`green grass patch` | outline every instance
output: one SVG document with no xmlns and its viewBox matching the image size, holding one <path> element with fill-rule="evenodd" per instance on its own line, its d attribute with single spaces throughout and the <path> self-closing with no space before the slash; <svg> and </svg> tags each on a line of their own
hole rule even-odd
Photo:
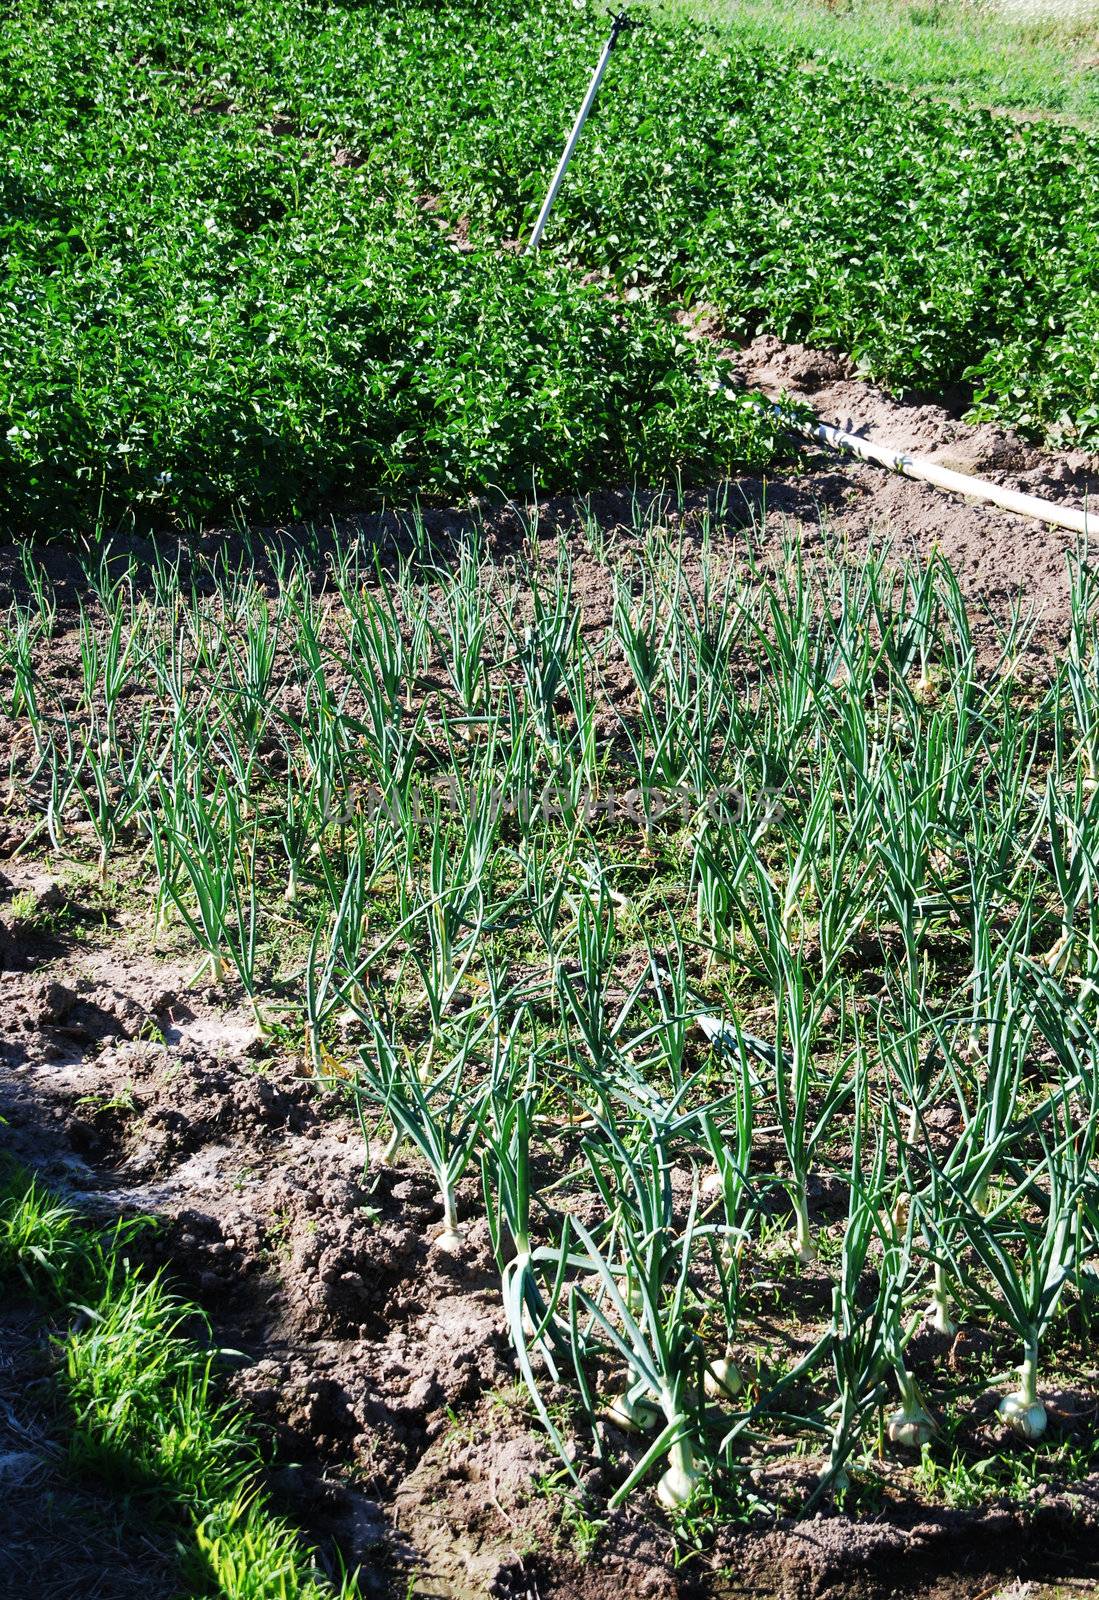
<svg viewBox="0 0 1099 1600">
<path fill-rule="evenodd" d="M 774 0 L 667 0 L 656 7 L 658 14 L 708 23 L 739 42 L 854 66 L 904 88 L 970 104 L 1055 114 L 1093 124 L 1099 121 L 1099 7 L 1087 4 L 999 5 L 970 0 L 800 0 L 781 5 Z"/>
<path fill-rule="evenodd" d="M 335 1587 L 320 1575 L 311 1554 L 287 1523 L 272 1513 L 261 1485 L 259 1451 L 246 1419 L 218 1396 L 214 1353 L 197 1342 L 192 1331 L 202 1313 L 170 1292 L 161 1276 L 145 1276 L 130 1263 L 125 1250 L 138 1225 L 124 1223 L 106 1232 L 97 1231 L 21 1171 L 8 1169 L 0 1183 L 0 1281 L 23 1280 L 60 1322 L 58 1386 L 69 1415 L 69 1460 L 74 1473 L 115 1487 L 120 1496 L 137 1497 L 148 1516 L 179 1531 L 182 1569 L 190 1595 L 231 1600 L 350 1600 L 357 1591 L 351 1579 Z"/>
</svg>

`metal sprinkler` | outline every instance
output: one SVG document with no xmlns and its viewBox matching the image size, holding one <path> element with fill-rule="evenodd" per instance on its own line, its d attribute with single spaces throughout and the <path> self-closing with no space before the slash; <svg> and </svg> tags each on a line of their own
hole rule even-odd
<svg viewBox="0 0 1099 1600">
<path fill-rule="evenodd" d="M 589 114 L 593 105 L 614 48 L 623 33 L 639 27 L 640 23 L 624 11 L 611 15 L 611 32 L 605 44 L 562 154 L 526 248 L 528 253 L 537 249 L 550 213 Z"/>
</svg>

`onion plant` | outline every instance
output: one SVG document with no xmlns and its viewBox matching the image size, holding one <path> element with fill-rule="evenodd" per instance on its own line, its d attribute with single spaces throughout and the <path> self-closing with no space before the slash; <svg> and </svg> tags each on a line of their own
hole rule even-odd
<svg viewBox="0 0 1099 1600">
<path fill-rule="evenodd" d="M 437 599 L 436 618 L 431 624 L 431 634 L 451 682 L 460 713 L 466 720 L 480 716 L 487 690 L 486 648 L 488 643 L 491 613 L 484 587 L 479 540 L 474 538 L 460 544 L 456 569 L 443 582 Z"/>
<path fill-rule="evenodd" d="M 58 618 L 58 595 L 54 584 L 48 575 L 33 540 L 22 540 L 16 546 L 22 577 L 32 604 L 27 608 L 32 610 L 35 617 L 39 636 L 46 640 L 53 639 L 56 630 Z"/>
<path fill-rule="evenodd" d="M 1089 1243 L 1083 1224 L 1085 1199 L 1093 1204 L 1097 1184 L 1095 1162 L 1099 1132 L 1099 1097 L 1092 1074 L 1088 1082 L 1063 1083 L 1028 1120 L 1028 1131 L 1036 1141 L 1038 1159 L 1012 1180 L 1003 1181 L 997 1200 L 982 1209 L 956 1184 L 948 1181 L 965 1238 L 981 1270 L 968 1273 L 967 1289 L 971 1297 L 1012 1328 L 1021 1343 L 1020 1385 L 1000 1402 L 999 1415 L 1018 1436 L 1033 1441 L 1045 1432 L 1047 1417 L 1038 1389 L 1039 1346 Z"/>
<path fill-rule="evenodd" d="M 573 598 L 571 564 L 566 554 L 562 554 L 547 589 L 543 587 L 537 568 L 530 573 L 531 618 L 519 628 L 509 625 L 512 648 L 523 677 L 525 698 L 531 714 L 533 731 L 555 766 L 560 762 L 562 733 L 557 703 L 569 688 L 580 661 L 579 635 L 580 615 Z"/>
<path fill-rule="evenodd" d="M 365 968 L 363 953 L 369 892 L 374 877 L 362 844 L 346 859 L 341 883 L 322 855 L 331 903 L 329 918 L 319 917 L 314 926 L 305 963 L 303 993 L 307 1055 L 314 1072 L 320 1076 L 324 1065 L 322 1041 L 326 1025 L 354 991 Z"/>
<path fill-rule="evenodd" d="M 371 779 L 389 798 L 394 786 L 403 791 L 411 778 L 427 713 L 412 715 L 411 696 L 426 661 L 429 639 L 428 615 L 422 607 L 414 612 L 411 629 L 403 617 L 397 588 L 376 560 L 373 584 L 361 587 L 348 586 L 341 589 L 345 615 L 340 627 L 343 638 L 341 663 L 355 687 L 359 702 L 352 725 L 361 738 Z"/>
<path fill-rule="evenodd" d="M 610 1415 L 634 1424 L 663 1423 L 653 1443 L 609 1501 L 612 1508 L 621 1503 L 655 1465 L 667 1461 L 656 1491 L 661 1504 L 674 1512 L 688 1503 L 702 1478 L 705 1447 L 702 1394 L 703 1352 L 691 1315 L 689 1283 L 692 1260 L 713 1229 L 699 1220 L 697 1175 L 684 1221 L 677 1225 L 673 1205 L 669 1153 L 655 1125 L 645 1130 L 638 1149 L 632 1150 L 604 1112 L 596 1116 L 597 1135 L 584 1143 L 590 1171 L 607 1209 L 607 1244 L 602 1247 L 595 1234 L 575 1216 L 568 1221 L 581 1246 L 575 1261 L 596 1280 L 591 1288 L 575 1281 L 570 1288 L 574 1361 L 579 1372 L 596 1346 L 625 1366 L 623 1393 L 610 1402 Z"/>
<path fill-rule="evenodd" d="M 89 710 L 102 713 L 107 737 L 113 744 L 118 735 L 117 721 L 120 702 L 130 687 L 138 664 L 134 652 L 136 633 L 120 607 L 108 616 L 105 629 L 82 607 L 80 614 L 80 651 L 85 703 Z"/>
<path fill-rule="evenodd" d="M 572 1025 L 566 1046 L 570 1062 L 600 1090 L 608 1089 L 615 1081 L 635 1082 L 636 1072 L 631 1059 L 629 1024 L 648 982 L 648 972 L 642 972 L 620 1000 L 610 994 L 616 942 L 616 898 L 599 863 L 578 883 L 572 884 L 566 894 L 575 912 L 575 960 L 558 959 L 555 968 L 557 996 L 562 1015 Z"/>
<path fill-rule="evenodd" d="M 747 622 L 756 668 L 760 704 L 748 737 L 763 786 L 783 790 L 808 754 L 817 705 L 829 693 L 840 659 L 828 631 L 817 626 L 814 614 L 816 599 L 806 570 L 801 546 L 786 543 L 780 569 L 775 579 L 761 586 L 759 597 L 748 608 Z"/>
<path fill-rule="evenodd" d="M 43 767 L 47 775 L 47 790 L 45 798 L 45 825 L 54 851 L 60 853 L 64 847 L 68 813 L 80 791 L 92 746 L 63 704 L 59 704 L 50 724 L 43 727 L 42 738 Z"/>
<path fill-rule="evenodd" d="M 287 598 L 294 624 L 293 657 L 303 696 L 302 714 L 290 722 L 316 790 L 319 807 L 326 817 L 339 818 L 346 814 L 352 767 L 350 760 L 351 732 L 346 714 L 346 704 L 350 691 L 350 681 L 338 688 L 333 664 L 324 640 L 326 622 L 309 593 L 288 592 Z"/>
<path fill-rule="evenodd" d="M 363 1011 L 368 1034 L 353 1081 L 359 1114 L 368 1143 L 370 1135 L 366 1114 L 368 1106 L 388 1119 L 424 1158 L 437 1182 L 443 1205 L 443 1226 L 434 1243 L 444 1253 L 462 1252 L 466 1236 L 458 1221 L 456 1187 L 482 1145 L 485 1126 L 495 1106 L 505 1100 L 518 1067 L 516 1038 L 524 1016 L 517 1012 L 508 1031 L 502 1032 L 495 1007 L 476 1005 L 449 1022 L 444 1036 L 432 1035 L 430 1072 L 422 1076 L 410 1050 L 396 1040 L 392 1020 L 370 1003 Z"/>
<path fill-rule="evenodd" d="M 283 615 L 277 610 L 273 617 L 265 596 L 251 589 L 242 596 L 237 616 L 225 627 L 224 674 L 224 693 L 219 697 L 223 713 L 217 739 L 226 764 L 233 773 L 242 794 L 249 796 L 268 731 L 276 714 L 276 702 L 280 687 L 275 674 Z"/>
<path fill-rule="evenodd" d="M 676 789 L 693 757 L 703 760 L 703 752 L 694 747 L 685 755 L 676 720 L 670 713 L 662 692 L 663 658 L 670 624 L 667 601 L 646 568 L 640 568 L 640 595 L 635 598 L 631 584 L 617 572 L 614 577 L 613 633 L 634 679 L 640 714 L 640 728 L 636 728 L 631 718 L 622 717 L 623 732 L 630 746 L 638 778 L 638 790 L 646 831 L 652 831 L 651 804 L 659 789 Z"/>
<path fill-rule="evenodd" d="M 1070 563 L 1070 623 L 1068 647 L 1064 660 L 1064 677 L 1072 709 L 1081 774 L 1088 789 L 1093 791 L 1099 784 L 1099 611 L 1097 604 L 1099 588 L 1093 566 L 1082 551 Z"/>
<path fill-rule="evenodd" d="M 831 1410 L 830 1454 L 813 1499 L 829 1489 L 842 1491 L 848 1486 L 847 1462 L 861 1435 L 868 1410 L 880 1400 L 882 1382 L 897 1354 L 895 1332 L 898 1315 L 897 1298 L 907 1272 L 907 1247 L 898 1256 L 889 1238 L 879 1266 L 872 1250 L 882 1240 L 881 1217 L 884 1138 L 879 1137 L 878 1151 L 868 1173 L 863 1171 L 866 1160 L 866 1082 L 864 1072 L 854 1097 L 848 1215 L 841 1248 L 838 1280 L 834 1286 L 829 1347 L 838 1398 Z M 867 1293 L 867 1280 L 876 1267 L 877 1284 Z M 902 1385 L 902 1402 L 910 1401 Z"/>
<path fill-rule="evenodd" d="M 404 701 L 406 711 L 426 661 L 430 643 L 429 616 L 425 605 L 413 602 L 415 593 L 406 580 L 407 563 L 402 565 L 395 577 L 386 572 L 376 552 L 370 582 L 356 588 L 341 588 L 346 620 L 343 627 L 347 663 L 362 688 L 367 674 L 376 679 L 392 702 Z"/>
<path fill-rule="evenodd" d="M 40 721 L 34 651 L 40 631 L 39 623 L 29 610 L 16 602 L 11 602 L 0 629 L 0 684 L 4 685 L 7 715 L 14 720 L 25 718 L 34 725 Z"/>
<path fill-rule="evenodd" d="M 1059 907 L 1059 935 L 1046 958 L 1052 971 L 1070 965 L 1076 943 L 1082 940 L 1092 962 L 1099 956 L 1099 852 L 1099 789 L 1087 787 L 1079 772 L 1069 794 L 1058 793 L 1052 772 L 1047 779 L 1045 814 L 1050 864 Z M 1077 927 L 1082 910 L 1087 920 L 1083 929 Z"/>
<path fill-rule="evenodd" d="M 72 784 L 80 795 L 99 844 L 98 879 L 101 886 L 106 884 L 111 856 L 121 835 L 139 811 L 143 810 L 147 793 L 156 780 L 164 752 L 155 750 L 151 708 L 146 704 L 136 724 L 130 727 L 128 748 L 112 735 L 104 715 L 97 710 L 92 714 L 85 736 L 85 757 L 72 772 Z"/>
<path fill-rule="evenodd" d="M 258 834 L 257 821 L 245 822 L 236 790 L 219 775 L 209 790 L 199 781 L 190 793 L 161 785 L 162 817 L 151 824 L 167 832 L 172 862 L 179 870 L 163 885 L 183 921 L 207 955 L 194 978 L 209 968 L 215 985 L 225 981 L 227 960 L 231 963 L 252 1006 L 257 1026 L 266 1027 L 260 1004 L 259 937 L 259 907 L 256 868 Z"/>
<path fill-rule="evenodd" d="M 912 993 L 919 990 L 922 943 L 928 907 L 930 860 L 936 833 L 937 811 L 931 795 L 916 792 L 904 765 L 887 764 L 881 771 L 875 812 L 877 827 L 873 850 L 881 901 L 900 932 L 905 964 L 905 980 Z"/>
<path fill-rule="evenodd" d="M 914 688 L 923 696 L 930 696 L 935 686 L 931 671 L 932 654 L 938 641 L 942 604 L 940 585 L 941 562 L 937 553 L 922 566 L 907 563 L 895 577 L 879 569 L 878 580 L 871 588 L 872 614 L 879 630 L 885 656 L 898 686 L 909 682 L 915 674 Z"/>
<path fill-rule="evenodd" d="M 890 1003 L 876 1014 L 875 1025 L 878 1059 L 899 1088 L 908 1108 L 906 1138 L 911 1145 L 918 1138 L 923 1110 L 939 1098 L 946 1072 L 941 1039 L 935 1029 L 927 1027 L 929 975 L 926 962 L 921 969 L 919 987 L 914 992 L 904 983 L 892 982 L 887 969 L 886 982 Z"/>
<path fill-rule="evenodd" d="M 816 1259 L 808 1208 L 808 1180 L 817 1152 L 827 1138 L 837 1116 L 854 1091 L 850 1068 L 857 1053 L 840 1048 L 829 1066 L 818 1070 L 816 1051 L 824 1029 L 825 1015 L 837 1010 L 842 1016 L 844 997 L 841 982 L 833 973 L 825 981 L 814 976 L 803 948 L 790 946 L 784 914 L 785 908 L 766 873 L 759 869 L 754 876 L 760 885 L 758 922 L 753 922 L 752 931 L 773 996 L 775 1029 L 771 1067 L 772 1097 L 779 1130 L 789 1164 L 791 1195 L 795 1219 L 794 1247 L 798 1260 L 807 1265 Z"/>
<path fill-rule="evenodd" d="M 570 1351 L 568 1323 L 559 1310 L 571 1262 L 569 1249 L 559 1250 L 537 1244 L 532 1233 L 534 1192 L 530 1148 L 538 1097 L 529 1076 L 524 1089 L 497 1099 L 485 1126 L 481 1162 L 483 1186 L 492 1248 L 501 1272 L 501 1288 L 507 1327 L 521 1376 L 547 1432 L 573 1478 L 577 1471 L 544 1397 L 535 1364 L 537 1358 L 553 1384 L 562 1382 L 562 1360 Z M 589 1391 L 582 1391 L 589 1412 L 595 1412 Z"/>
<path fill-rule="evenodd" d="M 455 763 L 450 770 L 454 786 L 450 803 L 436 796 L 425 821 L 428 843 L 426 871 L 415 887 L 410 910 L 422 910 L 423 941 L 414 938 L 408 951 L 418 971 L 433 1027 L 438 1027 L 461 987 L 474 957 L 478 954 L 485 925 L 490 864 L 499 840 L 500 808 L 489 785 L 473 775 L 463 775 Z M 484 765 L 491 771 L 491 754 Z"/>
<path fill-rule="evenodd" d="M 754 1133 L 754 1091 L 748 1053 L 742 1042 L 738 1049 L 739 1075 L 734 1078 L 731 1098 L 720 1108 L 700 1110 L 698 1120 L 703 1142 L 713 1162 L 712 1179 L 702 1185 L 703 1198 L 718 1197 L 723 1225 L 721 1236 L 711 1239 L 711 1256 L 720 1291 L 720 1301 L 725 1327 L 724 1347 L 720 1355 L 707 1358 L 703 1387 L 708 1398 L 726 1403 L 740 1392 L 743 1380 L 735 1364 L 733 1344 L 737 1326 L 740 1297 L 740 1262 L 761 1197 L 751 1174 Z"/>
</svg>

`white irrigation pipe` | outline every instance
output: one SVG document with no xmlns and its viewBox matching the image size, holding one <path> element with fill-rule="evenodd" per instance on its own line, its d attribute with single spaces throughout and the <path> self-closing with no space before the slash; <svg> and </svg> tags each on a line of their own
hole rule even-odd
<svg viewBox="0 0 1099 1600">
<path fill-rule="evenodd" d="M 1012 512 L 1086 535 L 1099 535 L 1099 512 L 1088 512 L 1030 495 L 1019 493 L 989 482 L 939 466 L 934 462 L 888 445 L 875 444 L 857 435 L 825 424 L 804 422 L 794 417 L 777 403 L 773 410 L 789 428 L 837 449 L 850 452 L 866 460 L 951 492 L 990 502 Z"/>
<path fill-rule="evenodd" d="M 639 25 L 624 13 L 613 15 L 611 32 L 602 52 L 554 175 L 526 248 L 528 252 L 535 250 L 539 245 L 545 226 L 586 121 L 593 105 L 615 45 L 623 32 Z"/>
</svg>

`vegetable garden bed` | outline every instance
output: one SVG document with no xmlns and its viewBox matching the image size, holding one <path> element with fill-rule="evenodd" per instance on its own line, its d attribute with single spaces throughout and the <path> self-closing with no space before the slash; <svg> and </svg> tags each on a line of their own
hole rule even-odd
<svg viewBox="0 0 1099 1600">
<path fill-rule="evenodd" d="M 490 546 L 408 525 L 403 546 L 272 547 L 249 572 L 242 548 L 77 571 L 80 611 L 32 567 L 5 625 L 5 699 L 11 766 L 5 900 L 9 1142 L 95 1215 L 154 1211 L 168 1222 L 153 1250 L 247 1361 L 230 1383 L 275 1449 L 274 1508 L 365 1567 L 367 1585 L 462 1593 L 589 1592 L 648 1576 L 654 1593 L 720 1592 L 739 1563 L 758 1592 L 847 1582 L 858 1558 L 867 1594 L 920 1585 L 1087 1571 L 1094 1461 L 1095 1041 L 1090 987 L 1094 588 L 1078 574 L 1059 666 L 1033 657 L 1021 619 L 973 609 L 941 556 L 909 569 L 764 543 L 659 501 L 617 534 L 597 518 L 497 531 Z M 1013 1371 L 1037 1349 L 1036 1400 Z M 791 1525 L 822 1512 L 809 1553 Z M 1061 1553 L 1035 1560 L 1043 1528 Z"/>
<path fill-rule="evenodd" d="M 1085 132 L 914 102 L 852 74 L 653 23 L 620 49 L 538 255 L 520 251 L 606 25 L 595 6 L 297 0 L 13 0 L 2 26 L 0 504 L 15 541 L 0 553 L 0 1106 L 5 1146 L 51 1190 L 6 1175 L 0 1201 L 0 1274 L 19 1289 L 5 1323 L 42 1406 L 0 1388 L 0 1463 L 90 1517 L 120 1496 L 114 1550 L 148 1517 L 151 1586 L 246 1600 L 334 1593 L 538 1596 L 992 1593 L 1006 1580 L 1093 1576 L 1097 1495 L 1099 1180 L 1099 586 L 1088 556 L 1054 534 L 855 466 L 784 465 L 773 410 L 755 386 L 782 389 L 1017 487 L 1086 499 L 1099 440 L 1099 145 Z M 23 1492 L 6 1513 L 39 1572 L 59 1571 Z M 132 1592 L 130 1551 L 103 1575 Z"/>
</svg>

